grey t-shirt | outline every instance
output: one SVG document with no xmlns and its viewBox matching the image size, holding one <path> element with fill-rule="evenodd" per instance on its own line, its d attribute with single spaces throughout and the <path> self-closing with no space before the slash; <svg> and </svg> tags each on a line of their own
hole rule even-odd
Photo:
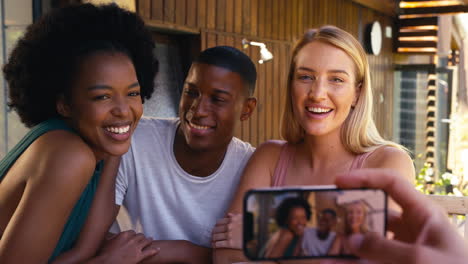
<svg viewBox="0 0 468 264">
<path fill-rule="evenodd" d="M 173 151 L 174 136 L 179 123 L 178 119 L 168 119 L 142 118 L 133 136 L 130 149 L 122 158 L 116 182 L 116 204 L 123 206 L 111 231 L 122 231 L 131 229 L 158 240 L 187 240 L 195 244 L 209 247 L 211 243 L 211 232 L 217 220 L 223 217 L 230 203 L 237 188 L 243 170 L 254 149 L 251 145 L 236 138 L 231 141 L 224 159 L 218 170 L 208 177 L 197 177 L 189 174 L 182 169 L 176 160 Z"/>
<path fill-rule="evenodd" d="M 336 236 L 335 232 L 331 231 L 327 238 L 321 241 L 318 237 L 316 228 L 311 228 L 307 227 L 304 231 L 304 234 L 302 243 L 302 247 L 304 252 L 306 256 L 323 256 L 327 254 Z"/>
</svg>

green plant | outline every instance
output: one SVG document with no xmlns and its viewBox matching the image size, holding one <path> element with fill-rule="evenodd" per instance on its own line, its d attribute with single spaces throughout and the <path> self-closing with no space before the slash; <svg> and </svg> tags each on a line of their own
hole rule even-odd
<svg viewBox="0 0 468 264">
<path fill-rule="evenodd" d="M 434 182 L 434 172 L 430 164 L 425 163 L 423 167 L 416 176 L 415 183 L 415 188 L 419 191 L 425 194 L 448 195 L 464 196 L 468 196 L 468 184 L 466 183 L 464 184 L 460 183 L 458 176 L 447 172 L 441 174 L 441 176 Z"/>
</svg>

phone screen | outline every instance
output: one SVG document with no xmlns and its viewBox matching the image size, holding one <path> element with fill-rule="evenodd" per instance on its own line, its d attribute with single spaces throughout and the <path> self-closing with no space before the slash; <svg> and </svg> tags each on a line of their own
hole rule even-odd
<svg viewBox="0 0 468 264">
<path fill-rule="evenodd" d="M 386 226 L 387 197 L 384 191 L 373 189 L 355 189 L 317 188 L 313 187 L 307 188 L 302 187 L 296 189 L 292 188 L 251 190 L 244 196 L 243 229 L 243 245 L 244 253 L 250 260 L 275 260 L 317 258 L 354 258 L 350 252 L 348 240 L 352 234 L 358 233 L 375 232 L 385 236 Z"/>
</svg>

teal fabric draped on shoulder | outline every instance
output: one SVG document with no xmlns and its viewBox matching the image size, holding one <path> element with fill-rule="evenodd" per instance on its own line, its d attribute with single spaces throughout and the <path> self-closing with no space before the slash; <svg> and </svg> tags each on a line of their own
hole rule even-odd
<svg viewBox="0 0 468 264">
<path fill-rule="evenodd" d="M 285 251 L 283 256 L 285 257 L 289 257 L 294 256 L 294 252 L 297 245 L 298 241 L 299 240 L 297 236 L 294 236 L 292 240 L 289 244 Z"/>
<path fill-rule="evenodd" d="M 103 164 L 102 160 L 97 165 L 93 175 L 74 207 L 64 227 L 60 238 L 49 260 L 49 262 L 62 253 L 72 248 L 77 239 L 87 217 L 97 187 Z M 46 133 L 53 130 L 66 130 L 76 133 L 65 122 L 59 119 L 51 119 L 37 125 L 30 130 L 24 137 L 5 157 L 0 163 L 0 182 L 3 178 L 9 169 L 15 162 L 18 158 L 37 138 Z"/>
</svg>

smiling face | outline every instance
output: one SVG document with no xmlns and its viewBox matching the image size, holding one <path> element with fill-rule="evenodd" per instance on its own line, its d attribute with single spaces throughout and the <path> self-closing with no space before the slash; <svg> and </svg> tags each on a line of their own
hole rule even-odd
<svg viewBox="0 0 468 264">
<path fill-rule="evenodd" d="M 330 213 L 325 212 L 325 213 L 322 212 L 318 217 L 318 229 L 319 231 L 328 233 L 334 227 L 336 223 L 336 217 Z"/>
<path fill-rule="evenodd" d="M 351 231 L 354 233 L 360 232 L 361 228 L 361 227 L 364 223 L 365 219 L 365 214 L 364 205 L 360 202 L 355 202 L 357 203 L 352 203 L 347 206 L 346 209 L 346 219 Z"/>
<path fill-rule="evenodd" d="M 289 230 L 293 232 L 296 236 L 301 236 L 304 232 L 304 228 L 306 227 L 307 221 L 307 215 L 305 209 L 302 207 L 294 207 L 290 209 L 287 221 L 287 226 Z"/>
<path fill-rule="evenodd" d="M 121 155 L 127 152 L 130 145 L 130 138 L 142 114 L 142 103 L 140 95 L 140 88 L 133 64 L 126 54 L 115 52 L 97 52 L 83 58 L 78 65 L 74 83 L 72 83 L 71 92 L 68 100 L 59 100 L 58 105 L 59 113 L 64 116 L 71 125 L 89 145 L 99 161 L 108 155 Z"/>
<path fill-rule="evenodd" d="M 193 150 L 200 151 L 216 148 L 223 148 L 227 147 L 233 136 L 235 127 L 242 118 L 246 117 L 247 119 L 251 112 L 247 106 L 246 85 L 242 78 L 239 74 L 224 68 L 212 65 L 196 63 L 192 65 L 184 84 L 183 93 L 179 106 L 180 128 L 187 145 Z M 250 112 L 247 116 L 243 115 L 245 111 Z"/>
<path fill-rule="evenodd" d="M 359 90 L 356 85 L 355 68 L 353 60 L 342 50 L 329 44 L 318 41 L 313 41 L 302 48 L 297 55 L 295 61 L 296 65 L 291 86 L 293 110 L 296 119 L 308 135 L 320 136 L 335 132 L 339 132 L 340 128 L 346 119 L 351 109 L 358 97 Z"/>
</svg>

